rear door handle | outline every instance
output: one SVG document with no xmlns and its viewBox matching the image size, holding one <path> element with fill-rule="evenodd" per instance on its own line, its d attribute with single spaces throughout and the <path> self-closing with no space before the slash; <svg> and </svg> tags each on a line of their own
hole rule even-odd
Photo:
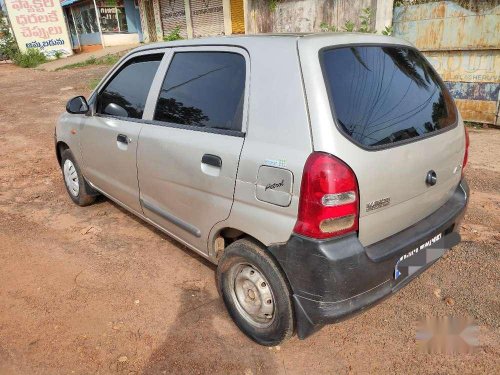
<svg viewBox="0 0 500 375">
<path fill-rule="evenodd" d="M 223 167 L 222 166 L 222 160 L 219 156 L 210 154 L 204 154 L 202 158 L 202 163 L 205 164 L 209 165 L 219 168 Z"/>
<path fill-rule="evenodd" d="M 123 134 L 119 134 L 117 137 L 117 141 L 121 143 L 128 144 L 131 140 L 128 138 L 129 137 Z"/>
</svg>

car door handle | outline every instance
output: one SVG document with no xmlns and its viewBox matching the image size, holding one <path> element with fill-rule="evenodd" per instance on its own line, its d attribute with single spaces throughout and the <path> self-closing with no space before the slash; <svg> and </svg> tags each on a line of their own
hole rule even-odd
<svg viewBox="0 0 500 375">
<path fill-rule="evenodd" d="M 121 143 L 128 144 L 131 142 L 131 139 L 127 138 L 129 137 L 123 134 L 119 134 L 117 137 L 117 141 Z"/>
<path fill-rule="evenodd" d="M 202 158 L 202 163 L 205 164 L 209 165 L 219 168 L 223 167 L 222 166 L 222 160 L 219 156 L 210 154 L 204 154 Z"/>
</svg>

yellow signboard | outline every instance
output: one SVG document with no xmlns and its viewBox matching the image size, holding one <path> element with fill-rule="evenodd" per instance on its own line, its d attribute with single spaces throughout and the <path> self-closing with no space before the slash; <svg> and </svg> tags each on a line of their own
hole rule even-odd
<svg viewBox="0 0 500 375">
<path fill-rule="evenodd" d="M 35 48 L 44 53 L 47 57 L 62 56 L 67 56 L 72 54 L 72 49 L 63 14 L 62 9 L 58 0 L 4 0 L 6 5 L 9 18 L 17 43 L 21 51 L 25 51 L 31 48 Z"/>
</svg>

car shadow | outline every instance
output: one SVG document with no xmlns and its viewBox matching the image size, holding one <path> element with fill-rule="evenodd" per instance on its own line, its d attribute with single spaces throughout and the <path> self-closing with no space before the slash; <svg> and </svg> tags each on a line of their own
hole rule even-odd
<svg viewBox="0 0 500 375">
<path fill-rule="evenodd" d="M 250 374 L 269 373 L 276 374 L 280 372 L 280 367 L 272 351 L 255 343 L 242 334 L 231 321 L 220 298 L 213 298 L 204 288 L 198 289 L 192 285 L 184 287 L 181 294 L 178 313 L 175 322 L 167 333 L 164 343 L 153 352 L 143 369 L 143 375 L 164 374 L 196 374 L 200 373 L 221 374 Z"/>
<path fill-rule="evenodd" d="M 181 291 L 176 318 L 168 332 L 164 341 L 152 354 L 143 369 L 143 375 L 161 374 L 226 373 L 256 374 L 263 373 L 280 373 L 281 368 L 274 354 L 269 348 L 258 345 L 242 334 L 232 321 L 219 295 L 214 297 L 204 286 L 196 285 L 187 280 L 180 285 Z M 150 224 L 105 197 L 99 197 L 96 201 L 97 205 L 107 201 L 124 214 L 139 224 L 149 228 L 153 234 L 160 236 L 174 246 L 214 271 L 214 284 L 216 284 L 216 265 L 196 253 Z"/>
</svg>

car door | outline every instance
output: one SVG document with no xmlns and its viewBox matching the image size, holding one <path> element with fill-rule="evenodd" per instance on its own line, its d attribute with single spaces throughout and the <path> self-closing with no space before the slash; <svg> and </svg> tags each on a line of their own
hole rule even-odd
<svg viewBox="0 0 500 375">
<path fill-rule="evenodd" d="M 207 242 L 211 227 L 228 217 L 231 209 L 240 154 L 243 146 L 248 90 L 248 80 L 249 58 L 243 50 L 230 47 L 204 47 L 177 48 L 172 50 L 167 72 L 157 95 L 158 99 L 154 112 L 141 131 L 138 148 L 138 170 L 141 204 L 145 215 L 176 238 L 198 251 L 207 253 Z"/>
<path fill-rule="evenodd" d="M 93 114 L 85 118 L 82 130 L 81 141 L 84 175 L 97 188 L 133 211 L 141 213 L 137 175 L 136 154 L 139 134 L 143 125 L 141 122 L 152 83 L 164 53 L 157 51 L 153 53 L 141 53 L 135 54 L 121 63 L 99 89 L 93 103 Z"/>
</svg>

